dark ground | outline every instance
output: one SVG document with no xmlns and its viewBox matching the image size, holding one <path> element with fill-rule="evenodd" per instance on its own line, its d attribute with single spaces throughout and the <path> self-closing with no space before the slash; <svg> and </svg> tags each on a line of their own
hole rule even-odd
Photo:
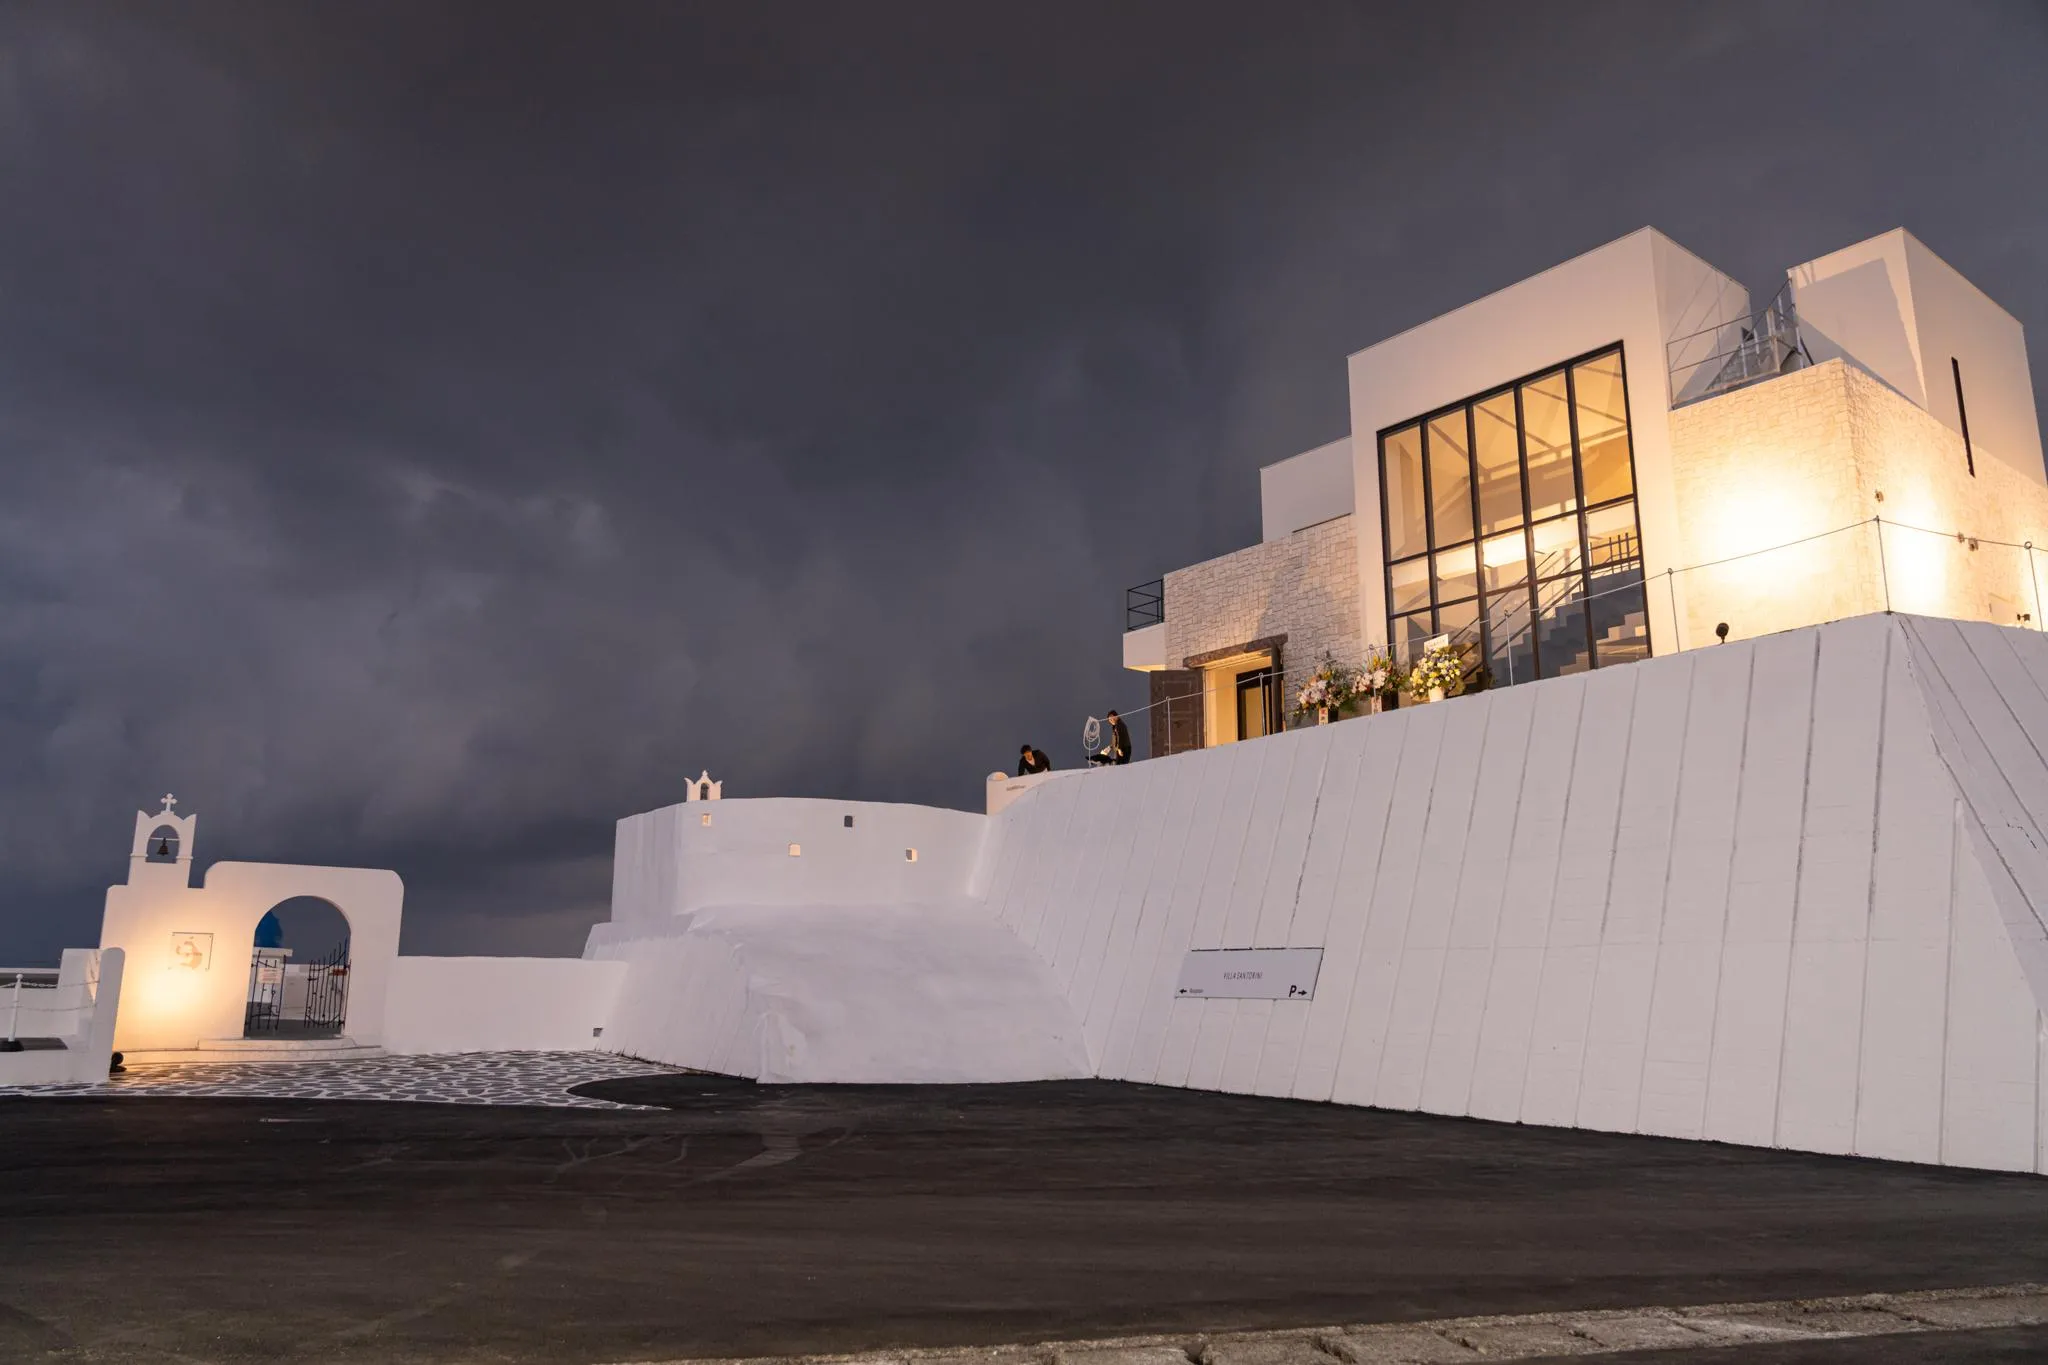
<svg viewBox="0 0 2048 1365">
<path fill-rule="evenodd" d="M 677 1075 L 595 1083 L 586 1092 L 671 1106 L 665 1113 L 161 1097 L 0 1100 L 0 1360 L 589 1361 L 1329 1324 L 1554 1309 L 1703 1303 L 2048 1279 L 2048 1181 L 1095 1082 L 969 1087 L 779 1087 Z M 2048 1332 L 2029 1330 L 1742 1351 L 1743 1362 L 2048 1360 Z"/>
</svg>

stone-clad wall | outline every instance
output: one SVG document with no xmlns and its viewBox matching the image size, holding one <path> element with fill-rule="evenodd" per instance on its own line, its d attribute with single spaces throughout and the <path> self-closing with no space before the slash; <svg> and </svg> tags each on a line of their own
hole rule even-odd
<svg viewBox="0 0 2048 1365">
<path fill-rule="evenodd" d="M 1326 650 L 1339 661 L 1357 663 L 1362 657 L 1358 612 L 1359 598 L 1353 516 L 1344 515 L 1288 536 L 1166 574 L 1165 615 L 1168 666 L 1178 667 L 1186 658 L 1272 636 L 1286 635 L 1284 662 L 1292 687 L 1318 664 Z"/>
<path fill-rule="evenodd" d="M 1674 585 L 1654 578 L 1651 593 L 1677 595 L 1686 649 L 1712 643 L 1715 624 L 1727 621 L 1732 638 L 1742 638 L 1887 609 L 2012 625 L 2023 612 L 2041 624 L 2034 580 L 2048 565 L 2018 545 L 2048 545 L 2048 489 L 1979 448 L 1972 477 L 1961 435 L 1870 375 L 1838 359 L 1678 409 L 1670 415 L 1676 491 L 1684 538 L 1668 559 L 1679 567 Z M 1884 518 L 1882 555 L 1875 517 Z"/>
</svg>

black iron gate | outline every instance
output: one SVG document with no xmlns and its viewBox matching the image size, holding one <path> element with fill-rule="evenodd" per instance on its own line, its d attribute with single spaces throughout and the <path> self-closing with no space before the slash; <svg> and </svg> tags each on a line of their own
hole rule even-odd
<svg viewBox="0 0 2048 1365">
<path fill-rule="evenodd" d="M 347 938 L 324 956 L 300 963 L 276 949 L 256 949 L 253 957 L 245 1019 L 245 1036 L 268 1035 L 299 1037 L 339 1037 L 345 1024 L 350 975 L 350 942 Z"/>
</svg>

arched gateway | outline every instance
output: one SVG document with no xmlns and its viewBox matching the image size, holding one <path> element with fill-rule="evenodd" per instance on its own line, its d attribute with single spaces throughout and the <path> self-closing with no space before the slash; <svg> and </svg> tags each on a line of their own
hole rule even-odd
<svg viewBox="0 0 2048 1365">
<path fill-rule="evenodd" d="M 197 888 L 190 884 L 197 816 L 172 814 L 177 800 L 167 794 L 160 812 L 137 812 L 127 883 L 108 888 L 100 946 L 125 948 L 128 962 L 114 1046 L 127 1052 L 182 1051 L 249 1037 L 347 1037 L 358 1044 L 382 1045 L 385 998 L 397 954 L 403 895 L 402 880 L 390 870 L 235 862 L 213 863 Z M 257 931 L 267 916 L 283 922 L 308 901 L 323 903 L 338 922 L 324 932 L 308 927 L 306 944 L 281 943 L 291 954 L 270 953 L 267 966 Z M 166 860 L 156 850 L 164 844 L 173 855 Z"/>
</svg>

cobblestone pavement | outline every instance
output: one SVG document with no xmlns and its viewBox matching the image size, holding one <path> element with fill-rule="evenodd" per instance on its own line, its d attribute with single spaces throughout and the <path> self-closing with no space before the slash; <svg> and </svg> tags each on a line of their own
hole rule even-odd
<svg viewBox="0 0 2048 1365">
<path fill-rule="evenodd" d="M 675 1074 L 673 1068 L 603 1052 L 487 1052 L 313 1061 L 180 1063 L 137 1067 L 103 1082 L 0 1087 L 0 1096 L 148 1096 L 389 1101 L 498 1106 L 508 1105 L 608 1109 L 639 1107 L 571 1093 L 572 1087 L 618 1078 Z"/>
</svg>

